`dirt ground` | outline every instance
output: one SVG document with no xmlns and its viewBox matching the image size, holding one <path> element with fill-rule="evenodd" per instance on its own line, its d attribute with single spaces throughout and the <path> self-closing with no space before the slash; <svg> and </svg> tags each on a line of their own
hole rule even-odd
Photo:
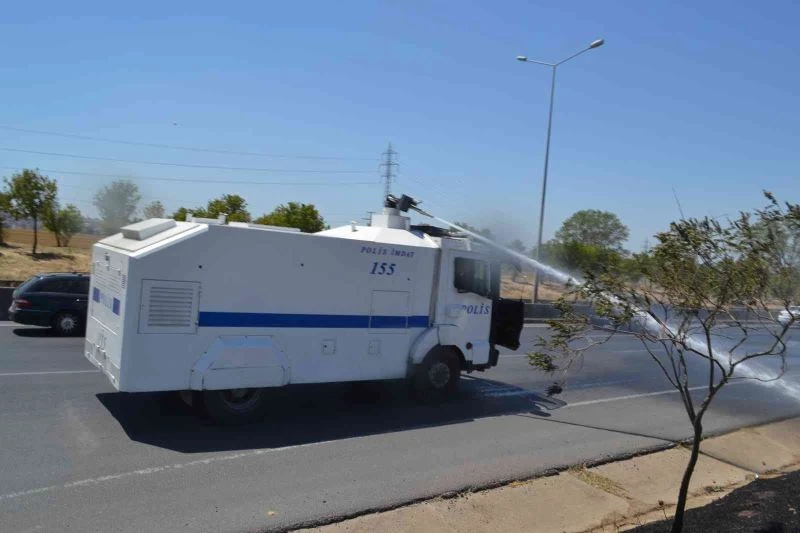
<svg viewBox="0 0 800 533">
<path fill-rule="evenodd" d="M 11 229 L 6 228 L 3 233 L 5 242 L 30 247 L 33 241 L 33 230 L 15 228 Z M 94 243 L 103 237 L 100 235 L 76 234 L 71 239 L 69 245 L 71 248 L 84 249 L 89 250 Z M 38 244 L 41 246 L 56 247 L 56 242 L 52 233 L 41 228 L 38 234 Z"/>
<path fill-rule="evenodd" d="M 90 256 L 91 252 L 89 248 L 41 246 L 35 256 L 31 254 L 30 244 L 12 243 L 0 246 L 0 282 L 7 281 L 22 281 L 34 274 L 40 272 L 69 272 L 73 271 L 86 272 L 90 271 Z"/>
<path fill-rule="evenodd" d="M 795 533 L 800 532 L 800 470 L 774 477 L 763 477 L 741 488 L 706 506 L 687 511 L 684 527 L 684 533 L 700 532 L 705 533 L 721 532 L 730 533 Z M 628 530 L 637 533 L 661 533 L 670 531 L 671 521 L 665 520 Z"/>
<path fill-rule="evenodd" d="M 515 275 L 504 275 L 501 284 L 501 297 L 511 299 L 515 299 L 532 300 L 533 286 L 535 274 L 531 273 L 518 273 Z M 564 285 L 561 283 L 556 283 L 549 280 L 545 280 L 540 284 L 539 291 L 539 299 L 542 301 L 554 301 L 558 299 L 564 291 Z"/>
</svg>

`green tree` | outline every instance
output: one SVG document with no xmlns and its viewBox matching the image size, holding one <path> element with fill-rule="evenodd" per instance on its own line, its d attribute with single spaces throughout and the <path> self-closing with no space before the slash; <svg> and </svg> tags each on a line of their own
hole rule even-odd
<svg viewBox="0 0 800 533">
<path fill-rule="evenodd" d="M 165 218 L 165 209 L 163 205 L 160 201 L 156 200 L 148 204 L 143 208 L 143 215 L 144 219 L 157 218 Z"/>
<path fill-rule="evenodd" d="M 509 242 L 508 248 L 514 251 L 523 255 L 527 253 L 527 249 L 522 241 L 518 239 L 516 239 L 510 243 Z"/>
<path fill-rule="evenodd" d="M 83 216 L 77 207 L 69 203 L 65 208 L 60 208 L 57 204 L 50 207 L 45 213 L 43 218 L 43 222 L 46 228 L 53 233 L 56 240 L 57 246 L 62 247 L 68 246 L 73 235 L 82 231 L 84 225 Z"/>
<path fill-rule="evenodd" d="M 4 235 L 5 225 L 6 221 L 5 218 L 10 206 L 8 196 L 4 193 L 0 191 L 0 244 L 4 244 L 4 240 L 5 234 Z"/>
<path fill-rule="evenodd" d="M 38 222 L 46 212 L 55 202 L 57 191 L 57 183 L 35 170 L 25 169 L 12 176 L 10 180 L 6 179 L 5 201 L 8 213 L 15 219 L 32 219 L 34 234 L 32 253 L 36 255 L 38 242 Z"/>
<path fill-rule="evenodd" d="M 789 283 L 797 273 L 780 262 L 776 233 L 758 230 L 762 224 L 800 225 L 800 205 L 781 206 L 766 192 L 771 205 L 752 214 L 747 213 L 725 226 L 710 218 L 682 220 L 672 223 L 669 230 L 657 235 L 658 242 L 647 259 L 639 263 L 642 279 L 635 285 L 627 284 L 613 266 L 602 272 L 586 272 L 586 281 L 571 288 L 557 303 L 563 320 L 550 322 L 551 336 L 540 338 L 529 360 L 533 366 L 558 377 L 550 392 L 557 394 L 565 383 L 567 371 L 572 368 L 597 345 L 606 341 L 624 327 L 639 340 L 659 370 L 678 392 L 691 425 L 693 437 L 690 456 L 680 484 L 672 528 L 673 533 L 682 531 L 688 488 L 698 457 L 703 433 L 703 418 L 718 392 L 734 379 L 778 380 L 786 367 L 786 338 L 793 321 L 779 323 L 770 290 L 774 286 L 792 287 L 782 297 L 780 307 L 786 309 L 799 296 L 800 286 Z M 576 312 L 570 302 L 576 297 L 590 302 L 598 316 L 607 318 L 613 326 L 611 332 L 604 335 L 592 327 L 590 319 Z M 699 372 L 706 384 L 705 394 L 692 394 L 690 375 Z M 774 365 L 763 364 L 762 370 L 748 368 L 748 362 L 755 359 L 770 360 Z M 715 343 L 719 335 L 723 335 L 731 350 L 723 353 Z M 733 313 L 732 306 L 741 306 L 740 312 Z"/>
<path fill-rule="evenodd" d="M 621 254 L 616 250 L 575 241 L 571 241 L 564 243 L 554 243 L 550 253 L 555 263 L 573 272 L 580 271 L 587 271 L 596 272 L 603 269 L 619 266 L 622 259 Z"/>
<path fill-rule="evenodd" d="M 299 228 L 302 232 L 313 233 L 320 231 L 326 228 L 326 223 L 321 215 L 313 204 L 306 204 L 295 202 L 290 202 L 286 205 L 280 205 L 270 213 L 262 216 L 255 220 L 255 223 L 275 226 Z"/>
<path fill-rule="evenodd" d="M 235 194 L 226 194 L 219 198 L 210 200 L 207 205 L 205 217 L 214 218 L 225 213 L 227 221 L 244 222 L 251 222 L 251 216 L 247 208 L 247 201 L 242 197 Z"/>
<path fill-rule="evenodd" d="M 104 233 L 109 234 L 117 232 L 122 227 L 131 223 L 137 210 L 141 198 L 137 185 L 129 180 L 118 180 L 96 192 L 93 203 L 100 213 L 101 221 L 101 227 Z"/>
<path fill-rule="evenodd" d="M 226 215 L 226 221 L 247 222 L 251 222 L 251 215 L 247 209 L 247 203 L 245 199 L 239 195 L 233 194 L 226 194 L 218 198 L 209 200 L 206 207 L 200 207 L 193 209 L 181 207 L 173 213 L 172 218 L 179 221 L 185 221 L 189 214 L 201 218 L 216 218 L 222 214 Z"/>
<path fill-rule="evenodd" d="M 560 228 L 555 235 L 555 240 L 560 243 L 576 242 L 581 244 L 616 250 L 621 252 L 623 243 L 628 239 L 629 231 L 616 215 L 610 212 L 593 209 L 577 211 L 563 222 Z"/>
<path fill-rule="evenodd" d="M 795 274 L 793 278 L 785 280 L 782 284 L 774 283 L 770 290 L 774 298 L 783 299 L 787 293 L 791 294 L 793 288 L 800 285 L 800 222 L 793 220 L 764 220 L 753 225 L 756 232 L 771 234 L 775 240 L 774 256 L 779 267 L 787 272 Z M 787 208 L 791 209 L 791 203 Z"/>
<path fill-rule="evenodd" d="M 186 221 L 189 214 L 191 214 L 191 211 L 184 207 L 181 207 L 172 213 L 172 218 L 178 221 Z"/>
</svg>

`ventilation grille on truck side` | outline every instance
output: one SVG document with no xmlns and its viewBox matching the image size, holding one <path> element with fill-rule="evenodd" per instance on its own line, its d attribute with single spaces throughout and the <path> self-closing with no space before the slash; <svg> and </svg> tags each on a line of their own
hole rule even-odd
<svg viewBox="0 0 800 533">
<path fill-rule="evenodd" d="M 139 321 L 139 332 L 144 333 L 192 333 L 196 332 L 199 302 L 199 282 L 187 282 L 156 280 L 142 280 L 142 298 Z"/>
</svg>

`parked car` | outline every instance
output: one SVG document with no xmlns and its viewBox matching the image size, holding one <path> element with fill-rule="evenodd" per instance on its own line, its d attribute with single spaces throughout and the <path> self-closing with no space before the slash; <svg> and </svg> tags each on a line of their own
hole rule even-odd
<svg viewBox="0 0 800 533">
<path fill-rule="evenodd" d="M 21 324 L 52 327 L 58 335 L 76 335 L 83 332 L 86 322 L 90 281 L 88 274 L 78 273 L 41 273 L 29 278 L 12 293 L 12 304 L 9 310 L 11 320 Z"/>
<path fill-rule="evenodd" d="M 800 306 L 791 306 L 787 309 L 789 310 L 785 309 L 779 313 L 777 318 L 778 322 L 784 325 L 790 322 L 793 317 L 796 322 L 800 322 Z"/>
</svg>

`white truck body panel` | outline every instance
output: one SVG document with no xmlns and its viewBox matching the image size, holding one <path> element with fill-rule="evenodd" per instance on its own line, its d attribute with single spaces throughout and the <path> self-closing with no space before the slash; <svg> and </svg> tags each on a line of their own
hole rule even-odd
<svg viewBox="0 0 800 533">
<path fill-rule="evenodd" d="M 85 355 L 108 376 L 116 390 L 133 392 L 282 386 L 288 384 L 404 378 L 435 344 L 457 346 L 468 363 L 485 364 L 489 357 L 490 300 L 475 294 L 458 292 L 453 285 L 452 265 L 455 257 L 479 257 L 464 239 L 441 239 L 408 230 L 407 217 L 390 217 L 390 227 L 347 226 L 310 234 L 250 226 L 150 220 L 101 241 L 94 246 Z"/>
</svg>

